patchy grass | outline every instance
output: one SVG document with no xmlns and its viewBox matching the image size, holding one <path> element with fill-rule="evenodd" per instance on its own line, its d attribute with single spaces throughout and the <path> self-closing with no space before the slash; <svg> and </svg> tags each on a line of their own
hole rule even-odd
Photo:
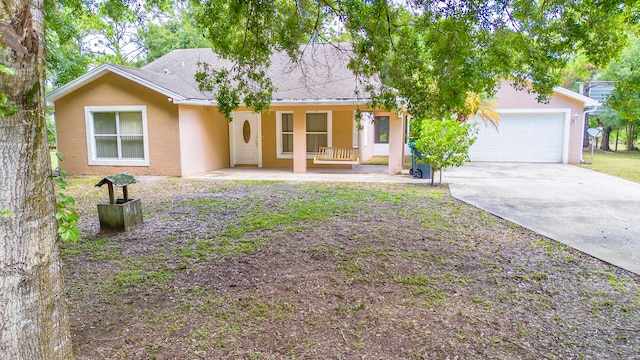
<svg viewBox="0 0 640 360">
<path fill-rule="evenodd" d="M 388 165 L 388 156 L 374 156 L 364 162 L 364 164 L 369 165 Z M 405 156 L 403 164 L 404 168 L 410 168 L 411 166 L 411 156 Z"/>
<path fill-rule="evenodd" d="M 603 263 L 570 248 L 450 198 L 446 188 L 415 185 L 207 181 L 139 177 L 140 183 L 130 187 L 130 196 L 142 198 L 145 224 L 124 234 L 99 232 L 95 203 L 105 199 L 105 190 L 92 188 L 97 179 L 72 179 L 70 191 L 79 204 L 83 234 L 77 243 L 63 244 L 62 251 L 75 357 L 79 359 L 121 359 L 226 358 L 261 359 L 340 358 L 430 359 L 465 358 L 535 359 L 546 358 L 635 358 L 640 350 L 640 283 L 638 276 Z"/>
<path fill-rule="evenodd" d="M 640 152 L 634 151 L 628 154 L 625 152 L 611 152 L 595 151 L 592 159 L 590 151 L 583 154 L 584 159 L 592 164 L 583 164 L 579 166 L 590 169 L 636 182 L 640 182 Z"/>
<path fill-rule="evenodd" d="M 369 165 L 388 165 L 388 156 L 374 156 L 364 162 L 364 164 Z"/>
</svg>

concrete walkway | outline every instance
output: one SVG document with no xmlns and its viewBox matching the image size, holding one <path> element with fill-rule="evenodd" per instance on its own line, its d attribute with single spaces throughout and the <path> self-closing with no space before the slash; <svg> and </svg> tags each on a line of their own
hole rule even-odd
<svg viewBox="0 0 640 360">
<path fill-rule="evenodd" d="M 258 180 L 281 181 L 301 181 L 324 182 L 353 182 L 412 183 L 428 183 L 429 180 L 424 179 L 414 179 L 406 172 L 400 175 L 392 176 L 388 174 L 386 165 L 359 165 L 351 169 L 329 169 L 309 168 L 307 173 L 293 173 L 291 169 L 263 169 L 242 167 L 222 169 L 207 173 L 191 177 L 191 178 L 224 180 Z"/>
<path fill-rule="evenodd" d="M 605 261 L 640 275 L 640 184 L 571 165 L 549 164 L 475 163 L 471 163 L 459 168 L 448 169 L 444 174 L 444 181 L 450 184 L 451 193 L 455 198 L 480 208 Z"/>
</svg>

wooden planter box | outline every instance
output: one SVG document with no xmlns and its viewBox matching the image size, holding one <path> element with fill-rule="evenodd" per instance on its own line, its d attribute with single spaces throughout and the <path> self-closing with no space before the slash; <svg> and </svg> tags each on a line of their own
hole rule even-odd
<svg viewBox="0 0 640 360">
<path fill-rule="evenodd" d="M 124 199 L 117 199 L 115 204 L 108 203 L 101 203 L 97 205 L 101 230 L 109 230 L 126 231 L 138 225 L 142 224 L 143 220 L 141 201 L 140 199 L 128 199 L 128 201 L 124 201 Z"/>
</svg>

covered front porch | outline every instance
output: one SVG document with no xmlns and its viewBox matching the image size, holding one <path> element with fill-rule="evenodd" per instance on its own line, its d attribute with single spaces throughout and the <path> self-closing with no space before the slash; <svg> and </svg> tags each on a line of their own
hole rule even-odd
<svg viewBox="0 0 640 360">
<path fill-rule="evenodd" d="M 282 105 L 272 107 L 271 111 L 257 114 L 246 111 L 237 111 L 229 127 L 230 168 L 242 168 L 251 167 L 275 169 L 287 169 L 295 174 L 304 174 L 315 168 L 314 173 L 320 173 L 325 170 L 352 170 L 358 163 L 357 157 L 361 163 L 374 156 L 375 135 L 370 126 L 374 119 L 385 118 L 386 136 L 389 148 L 388 161 L 385 172 L 390 175 L 401 174 L 404 148 L 405 121 L 403 115 L 393 112 L 376 110 L 364 112 L 359 126 L 355 119 L 357 105 L 302 105 L 296 104 L 287 106 Z M 318 161 L 321 148 L 329 148 L 332 155 L 330 161 Z M 343 161 L 336 159 L 336 154 L 352 154 L 352 150 L 358 152 Z"/>
</svg>

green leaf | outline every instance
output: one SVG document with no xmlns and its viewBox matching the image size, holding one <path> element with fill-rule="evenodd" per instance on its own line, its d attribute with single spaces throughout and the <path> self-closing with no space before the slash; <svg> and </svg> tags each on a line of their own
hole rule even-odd
<svg viewBox="0 0 640 360">
<path fill-rule="evenodd" d="M 595 64 L 605 64 L 619 52 L 626 40 L 625 28 L 636 24 L 635 4 L 608 2 L 554 2 L 508 1 L 504 3 L 486 0 L 468 2 L 444 1 L 440 2 L 412 1 L 408 7 L 403 2 L 362 0 L 322 2 L 203 0 L 194 3 L 196 20 L 214 51 L 235 65 L 227 72 L 201 71 L 197 77 L 202 89 L 215 90 L 219 109 L 226 117 L 242 103 L 249 104 L 257 111 L 271 98 L 271 84 L 263 79 L 261 69 L 268 68 L 271 54 L 277 51 L 285 52 L 296 65 L 307 44 L 334 40 L 331 34 L 336 20 L 352 46 L 353 53 L 348 65 L 360 82 L 358 97 L 371 99 L 373 107 L 395 108 L 398 98 L 404 99 L 409 114 L 423 118 L 441 119 L 465 112 L 465 99 L 469 93 L 494 95 L 501 80 L 508 79 L 520 88 L 526 88 L 536 93 L 539 101 L 548 100 L 572 54 L 582 52 L 586 61 Z M 380 87 L 376 79 L 379 75 L 385 87 Z"/>
<path fill-rule="evenodd" d="M 59 193 L 59 201 L 66 204 L 71 204 L 71 205 L 75 204 L 75 199 L 71 196 L 66 195 L 62 193 Z"/>
<path fill-rule="evenodd" d="M 75 226 L 75 224 L 72 226 L 67 226 L 61 225 L 58 229 L 58 233 L 63 241 L 66 242 L 71 241 L 76 243 L 79 238 L 80 233 L 81 235 L 81 230 Z"/>
<path fill-rule="evenodd" d="M 5 73 L 9 75 L 15 75 L 15 71 L 14 70 L 10 68 L 5 66 L 5 65 L 0 64 L 0 72 Z"/>
<path fill-rule="evenodd" d="M 419 162 L 429 163 L 434 173 L 444 168 L 461 166 L 465 162 L 469 160 L 468 151 L 475 140 L 475 130 L 473 125 L 459 122 L 452 118 L 447 118 L 442 120 L 426 119 L 414 119 L 412 123 L 412 128 L 418 128 L 419 132 L 415 141 L 416 145 L 416 149 L 422 153 L 422 158 Z"/>
<path fill-rule="evenodd" d="M 60 186 L 60 188 L 64 190 L 65 189 L 69 186 L 68 181 L 67 183 L 65 175 L 64 173 L 63 175 L 64 171 L 60 171 L 60 176 L 53 178 L 53 181 Z"/>
<path fill-rule="evenodd" d="M 16 106 L 10 105 L 9 104 L 9 100 L 5 93 L 0 93 L 0 116 L 10 116 L 14 114 L 18 110 Z"/>
<path fill-rule="evenodd" d="M 58 222 L 58 233 L 63 241 L 77 241 L 81 232 L 77 225 L 77 221 L 79 220 L 79 216 L 77 212 L 74 208 L 75 200 L 72 196 L 67 195 L 63 193 L 58 194 L 57 210 L 55 217 Z M 59 177 L 54 179 L 55 182 L 59 184 L 61 188 L 65 189 L 68 185 L 66 178 L 66 172 L 62 171 Z"/>
</svg>

